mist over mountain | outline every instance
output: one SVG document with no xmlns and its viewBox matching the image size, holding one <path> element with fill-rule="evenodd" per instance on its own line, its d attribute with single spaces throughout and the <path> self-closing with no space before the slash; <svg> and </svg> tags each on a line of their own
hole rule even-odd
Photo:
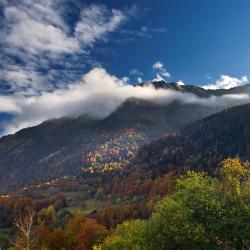
<svg viewBox="0 0 250 250">
<path fill-rule="evenodd" d="M 147 200 L 152 197 L 152 193 L 156 192 L 155 198 L 163 196 L 172 192 L 171 183 L 178 177 L 190 170 L 195 171 L 206 172 L 213 176 L 217 176 L 219 168 L 224 160 L 230 157 L 239 157 L 243 160 L 250 160 L 250 134 L 249 130 L 250 122 L 250 104 L 245 104 L 227 109 L 181 128 L 178 132 L 170 133 L 157 139 L 145 144 L 138 150 L 138 154 L 133 158 L 125 170 L 116 169 L 112 172 L 102 173 L 101 181 L 96 184 L 103 186 L 105 192 L 113 197 L 125 197 L 132 200 L 135 195 Z"/>
<path fill-rule="evenodd" d="M 131 0 L 127 1 L 83 0 L 0 0 L 0 249 L 23 250 L 101 250 L 229 249 L 250 249 L 250 28 L 250 0 L 232 1 L 173 1 Z"/>
<path fill-rule="evenodd" d="M 1 193 L 28 185 L 51 180 L 66 175 L 79 175 L 82 168 L 87 168 L 91 165 L 89 161 L 91 155 L 90 152 L 98 152 L 103 145 L 110 145 L 111 141 L 116 140 L 118 144 L 113 148 L 122 147 L 124 151 L 123 155 L 124 167 L 128 164 L 133 157 L 128 155 L 128 150 L 133 150 L 135 155 L 140 146 L 152 140 L 160 137 L 168 133 L 177 132 L 185 126 L 222 110 L 227 107 L 247 102 L 250 89 L 249 85 L 227 90 L 205 90 L 199 87 L 190 85 L 181 85 L 174 83 L 167 83 L 163 81 L 152 82 L 147 88 L 151 91 L 157 93 L 157 98 L 128 98 L 114 111 L 104 117 L 84 114 L 76 118 L 62 118 L 49 120 L 37 126 L 24 129 L 13 135 L 3 137 L 0 141 L 0 167 L 2 174 L 0 178 L 0 182 L 3 188 Z M 119 155 L 113 156 L 115 164 L 118 162 Z M 134 134 L 135 140 L 130 141 L 130 133 Z M 108 153 L 106 151 L 103 156 L 104 159 Z M 138 88 L 143 88 L 146 86 L 141 86 Z M 141 135 L 138 137 L 135 136 L 137 134 Z M 103 162 L 98 163 L 101 166 Z M 102 160 L 105 162 L 109 160 Z"/>
<path fill-rule="evenodd" d="M 141 166 L 144 167 L 146 166 L 153 171 L 159 172 L 163 171 L 167 172 L 171 171 L 184 172 L 191 169 L 192 170 L 205 171 L 211 174 L 216 174 L 216 169 L 225 158 L 232 157 L 239 157 L 244 160 L 250 160 L 250 133 L 249 129 L 250 119 L 250 104 L 246 104 L 244 105 L 236 106 L 222 111 L 182 128 L 176 133 L 169 134 L 142 147 L 135 160 L 134 164 L 137 168 Z"/>
<path fill-rule="evenodd" d="M 162 80 L 143 84 L 133 85 L 129 84 L 107 72 L 102 68 L 94 68 L 83 76 L 81 80 L 64 88 L 56 89 L 52 91 L 42 92 L 38 95 L 24 96 L 15 95 L 2 97 L 0 111 L 3 112 L 13 114 L 13 119 L 5 121 L 2 125 L 4 130 L 3 134 L 11 134 L 23 128 L 34 126 L 49 119 L 65 117 L 75 118 L 84 114 L 99 119 L 104 118 L 113 112 L 125 101 L 129 98 L 137 98 L 151 101 L 160 105 L 166 105 L 176 100 L 184 104 L 196 104 L 206 106 L 217 106 L 221 108 L 236 105 L 247 103 L 250 99 L 249 94 L 249 88 L 247 84 L 246 89 L 234 90 L 206 90 L 200 87 L 193 85 L 183 85 L 176 83 L 168 83 Z"/>
</svg>

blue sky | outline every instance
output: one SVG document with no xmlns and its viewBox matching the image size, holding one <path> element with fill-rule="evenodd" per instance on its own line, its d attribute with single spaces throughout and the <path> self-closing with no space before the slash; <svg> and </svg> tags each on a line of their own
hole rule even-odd
<svg viewBox="0 0 250 250">
<path fill-rule="evenodd" d="M 240 0 L 241 1 L 224 0 L 216 1 L 182 0 L 166 1 L 145 1 L 148 10 L 143 13 L 142 17 L 128 24 L 129 29 L 138 29 L 143 26 L 163 28 L 167 29 L 165 33 L 154 34 L 151 39 L 139 39 L 133 42 L 123 44 L 122 48 L 114 45 L 117 57 L 115 58 L 116 64 L 112 64 L 112 59 L 110 62 L 110 71 L 117 72 L 121 75 L 129 71 L 129 68 L 137 68 L 150 78 L 151 64 L 156 61 L 160 61 L 164 63 L 172 76 L 171 80 L 182 80 L 188 83 L 201 84 L 210 82 L 217 79 L 221 74 L 225 74 L 235 76 L 248 75 L 250 67 L 250 31 L 249 27 L 250 23 L 250 17 L 249 13 L 250 5 L 250 1 Z"/>
<path fill-rule="evenodd" d="M 139 30 L 144 26 L 150 29 L 165 29 L 165 32 L 153 33 L 151 38 L 139 37 L 130 42 L 126 42 L 119 44 L 112 40 L 104 46 L 112 49 L 115 56 L 100 58 L 109 71 L 120 76 L 126 75 L 131 69 L 136 68 L 145 74 L 146 79 L 152 78 L 152 64 L 158 60 L 165 64 L 167 69 L 171 74 L 171 80 L 182 80 L 188 83 L 197 85 L 210 82 L 217 79 L 223 74 L 234 76 L 248 75 L 250 72 L 250 17 L 249 12 L 250 6 L 250 2 L 246 0 L 206 0 L 202 1 L 198 0 L 167 0 L 149 1 L 136 2 L 138 7 L 138 13 L 129 21 L 122 28 L 134 31 Z M 115 38 L 120 35 L 116 33 L 112 35 Z M 136 1 L 128 1 L 128 3 L 134 4 Z M 112 6 L 119 8 L 118 4 Z"/>
<path fill-rule="evenodd" d="M 182 80 L 188 83 L 201 84 L 205 82 L 210 82 L 217 79 L 222 74 L 226 74 L 234 76 L 248 75 L 250 68 L 250 28 L 250 17 L 249 13 L 250 5 L 249 1 L 239 0 L 241 1 L 225 0 L 216 1 L 182 0 L 168 1 L 148 1 L 148 6 L 149 10 L 142 19 L 137 22 L 138 27 L 145 25 L 148 27 L 165 27 L 166 33 L 156 35 L 151 39 L 147 39 L 124 45 L 124 49 L 117 51 L 119 63 L 116 65 L 122 65 L 120 70 L 119 66 L 111 66 L 111 71 L 117 71 L 121 74 L 129 70 L 127 64 L 122 63 L 121 58 L 133 68 L 137 67 L 150 78 L 150 67 L 152 62 L 159 61 L 163 62 L 172 76 L 172 80 Z M 126 52 L 131 50 L 131 54 Z"/>
<path fill-rule="evenodd" d="M 99 70 L 90 71 L 97 68 L 105 70 L 105 77 L 113 76 L 125 83 L 134 85 L 141 81 L 149 81 L 156 78 L 168 81 L 181 81 L 187 84 L 194 84 L 213 88 L 218 87 L 231 87 L 247 83 L 250 72 L 250 17 L 249 13 L 250 1 L 246 0 L 149 0 L 133 1 L 101 0 L 97 1 L 57 0 L 18 0 L 12 1 L 0 0 L 0 104 L 0 129 L 17 117 L 14 128 L 7 131 L 15 131 L 19 128 L 32 125 L 46 119 L 63 115 L 55 110 L 49 115 L 38 106 L 35 111 L 30 108 L 31 104 L 35 107 L 42 97 L 50 95 L 51 103 L 59 102 L 58 97 L 64 91 L 77 86 L 88 73 L 92 72 L 92 79 L 97 78 L 104 72 Z M 93 73 L 99 74 L 97 77 Z"/>
</svg>

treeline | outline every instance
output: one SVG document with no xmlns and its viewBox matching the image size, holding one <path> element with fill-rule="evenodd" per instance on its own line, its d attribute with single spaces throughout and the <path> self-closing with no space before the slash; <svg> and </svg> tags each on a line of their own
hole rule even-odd
<svg viewBox="0 0 250 250">
<path fill-rule="evenodd" d="M 216 178 L 209 176 L 203 172 L 188 171 L 175 182 L 175 192 L 167 196 L 155 205 L 152 215 L 148 216 L 150 212 L 137 205 L 124 207 L 124 211 L 120 212 L 118 208 L 104 208 L 89 216 L 85 216 L 79 212 L 74 215 L 66 211 L 59 213 L 53 204 L 38 211 L 30 204 L 21 208 L 15 215 L 14 222 L 16 229 L 12 250 L 35 249 L 51 250 L 76 249 L 115 250 L 142 249 L 146 250 L 161 249 L 250 249 L 250 162 L 243 162 L 238 158 L 224 160 Z M 103 225 L 116 220 L 120 216 L 119 225 Z M 145 213 L 143 219 L 134 219 L 140 214 Z"/>
<path fill-rule="evenodd" d="M 249 162 L 242 162 L 237 158 L 225 160 L 222 167 L 219 171 L 219 178 L 213 178 L 202 172 L 196 172 L 190 171 L 178 180 L 175 194 L 165 198 L 157 204 L 153 213 L 149 220 L 137 220 L 124 223 L 118 226 L 114 234 L 107 237 L 103 243 L 94 248 L 100 250 L 147 249 L 151 250 L 156 249 L 250 249 L 250 230 L 249 226 L 250 220 L 250 167 Z"/>
</svg>

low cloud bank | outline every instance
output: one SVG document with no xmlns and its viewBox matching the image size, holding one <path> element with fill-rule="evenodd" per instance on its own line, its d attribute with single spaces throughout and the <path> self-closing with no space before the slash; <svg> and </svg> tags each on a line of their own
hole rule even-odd
<svg viewBox="0 0 250 250">
<path fill-rule="evenodd" d="M 81 82 L 70 85 L 65 89 L 59 89 L 52 92 L 45 92 L 38 96 L 28 97 L 13 97 L 0 96 L 0 104 L 1 102 L 0 112 L 12 113 L 16 117 L 4 125 L 4 134 L 8 134 L 13 133 L 23 128 L 36 125 L 47 119 L 58 118 L 64 116 L 74 117 L 83 114 L 88 114 L 98 118 L 102 118 L 108 115 L 113 111 L 124 101 L 130 97 L 148 99 L 160 104 L 168 104 L 174 100 L 178 100 L 184 103 L 198 103 L 202 105 L 227 106 L 249 102 L 250 98 L 248 94 L 230 95 L 225 95 L 220 97 L 200 98 L 192 94 L 183 93 L 171 90 L 157 89 L 151 86 L 138 86 L 130 85 L 118 78 L 109 74 L 102 68 L 95 68 L 83 76 Z"/>
<path fill-rule="evenodd" d="M 218 79 L 215 83 L 204 85 L 203 88 L 206 89 L 213 89 L 211 90 L 220 89 L 228 89 L 241 86 L 246 84 L 248 83 L 248 79 L 247 76 L 243 76 L 240 78 L 232 77 L 225 75 L 221 75 L 219 81 Z"/>
</svg>

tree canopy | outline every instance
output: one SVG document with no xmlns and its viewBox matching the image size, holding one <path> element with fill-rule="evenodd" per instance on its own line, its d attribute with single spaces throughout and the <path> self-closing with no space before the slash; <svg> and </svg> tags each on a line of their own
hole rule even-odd
<svg viewBox="0 0 250 250">
<path fill-rule="evenodd" d="M 248 162 L 241 162 L 239 158 L 223 160 L 223 166 L 218 172 L 218 178 L 211 177 L 204 173 L 189 171 L 177 181 L 176 192 L 171 196 L 165 198 L 157 204 L 153 213 L 149 220 L 137 220 L 124 223 L 118 227 L 114 235 L 107 237 L 105 241 L 102 245 L 96 246 L 96 249 L 103 250 L 120 250 L 155 249 L 250 249 L 250 190 L 250 181 L 249 177 L 250 171 Z"/>
</svg>

